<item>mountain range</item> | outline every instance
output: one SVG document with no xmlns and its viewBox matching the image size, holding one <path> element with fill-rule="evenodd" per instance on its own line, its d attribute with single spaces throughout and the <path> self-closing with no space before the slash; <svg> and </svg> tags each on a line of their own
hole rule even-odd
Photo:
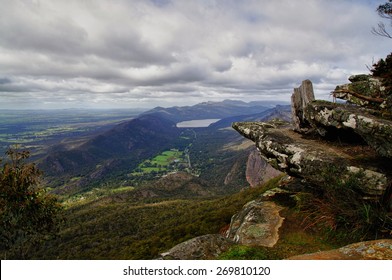
<svg viewBox="0 0 392 280">
<path fill-rule="evenodd" d="M 274 107 L 270 102 L 259 102 L 261 101 L 247 103 L 239 100 L 225 100 L 221 102 L 205 102 L 190 106 L 164 108 L 162 107 L 157 107 L 142 114 L 143 115 L 155 114 L 167 119 L 177 122 L 201 119 L 219 119 L 248 114 L 256 114 Z"/>
<path fill-rule="evenodd" d="M 192 106 L 164 108 L 158 107 L 144 113 L 133 119 L 119 124 L 105 132 L 93 136 L 89 139 L 75 145 L 60 145 L 53 146 L 46 156 L 39 160 L 39 166 L 45 172 L 47 183 L 59 194 L 72 194 L 86 191 L 92 188 L 110 184 L 129 184 L 129 176 L 142 162 L 171 149 L 188 150 L 194 173 L 210 182 L 212 188 L 231 185 L 238 189 L 243 185 L 239 181 L 245 182 L 244 168 L 247 158 L 247 153 L 221 148 L 230 143 L 236 143 L 240 145 L 243 140 L 233 129 L 228 129 L 233 121 L 264 120 L 274 118 L 289 119 L 290 106 L 277 106 L 272 108 L 261 102 L 254 102 L 248 103 L 237 101 L 226 100 L 222 102 L 210 102 L 202 103 Z M 177 128 L 176 123 L 187 120 L 207 119 L 206 118 L 221 119 L 207 128 Z"/>
</svg>

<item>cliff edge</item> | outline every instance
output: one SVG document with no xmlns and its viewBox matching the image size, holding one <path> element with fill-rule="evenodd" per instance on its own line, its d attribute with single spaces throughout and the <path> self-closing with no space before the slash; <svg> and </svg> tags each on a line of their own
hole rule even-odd
<svg viewBox="0 0 392 280">
<path fill-rule="evenodd" d="M 292 98 L 292 115 L 293 123 L 275 122 L 264 123 L 258 122 L 247 122 L 233 123 L 232 127 L 245 137 L 254 141 L 263 158 L 267 160 L 273 167 L 292 176 L 300 178 L 315 186 L 326 183 L 325 173 L 332 172 L 335 177 L 343 180 L 356 175 L 361 178 L 362 183 L 358 185 L 356 191 L 365 199 L 381 200 L 385 207 L 390 210 L 391 199 L 390 195 L 392 172 L 389 167 L 392 155 L 392 123 L 389 119 L 383 118 L 374 110 L 350 103 L 346 104 L 315 100 L 311 81 L 305 79 L 300 87 L 295 89 Z"/>
<path fill-rule="evenodd" d="M 329 102 L 315 99 L 311 81 L 305 79 L 292 95 L 292 123 L 285 121 L 275 120 L 268 122 L 235 122 L 231 126 L 242 135 L 254 142 L 259 153 L 252 156 L 259 156 L 274 168 L 286 174 L 268 188 L 263 187 L 259 198 L 246 204 L 239 212 L 232 217 L 230 225 L 219 235 L 210 235 L 199 237 L 178 245 L 160 256 L 164 259 L 177 259 L 254 258 L 323 259 L 392 259 L 392 171 L 390 167 L 392 155 L 392 123 L 389 112 L 389 99 L 377 99 L 383 89 L 378 81 L 365 75 L 349 77 L 352 84 L 338 86 L 333 93 L 333 97 L 345 99 L 346 103 Z M 363 89 L 360 93 L 354 92 L 357 88 Z"/>
</svg>

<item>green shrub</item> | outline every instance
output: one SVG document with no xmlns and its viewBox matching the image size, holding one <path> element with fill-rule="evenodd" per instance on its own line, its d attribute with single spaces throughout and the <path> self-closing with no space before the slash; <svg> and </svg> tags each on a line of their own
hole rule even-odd
<svg viewBox="0 0 392 280">
<path fill-rule="evenodd" d="M 377 63 L 373 64 L 373 66 L 371 70 L 372 75 L 375 77 L 381 78 L 382 85 L 385 87 L 385 95 L 389 98 L 392 94 L 392 53 L 391 53 L 384 59 L 380 59 Z"/>
<path fill-rule="evenodd" d="M 3 258 L 14 258 L 21 259 L 26 258 L 36 245 L 58 230 L 58 226 L 62 220 L 60 216 L 61 206 L 57 201 L 56 197 L 47 194 L 43 189 L 39 187 L 39 182 L 41 171 L 33 164 L 24 162 L 30 155 L 28 151 L 19 151 L 16 149 L 11 149 L 7 151 L 8 159 L 0 169 L 0 250 L 3 254 Z"/>
</svg>

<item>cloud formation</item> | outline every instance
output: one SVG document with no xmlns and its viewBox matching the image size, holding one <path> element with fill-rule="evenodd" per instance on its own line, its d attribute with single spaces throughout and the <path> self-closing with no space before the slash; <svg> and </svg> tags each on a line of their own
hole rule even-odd
<svg viewBox="0 0 392 280">
<path fill-rule="evenodd" d="M 230 0 L 215 1 L 207 0 L 119 0 L 115 1 L 101 0 L 42 1 L 38 0 L 0 0 L 3 9 L 0 20 L 0 108 L 122 107 L 143 107 L 181 105 L 203 101 L 227 99 L 288 101 L 293 88 L 299 85 L 302 80 L 309 79 L 313 81 L 317 95 L 324 98 L 337 84 L 346 82 L 350 74 L 368 72 L 366 67 L 389 53 L 389 40 L 371 34 L 370 29 L 380 21 L 375 10 L 377 6 L 386 1 L 348 0 L 344 1 L 300 0 L 292 1 L 246 0 L 242 1 Z"/>
</svg>

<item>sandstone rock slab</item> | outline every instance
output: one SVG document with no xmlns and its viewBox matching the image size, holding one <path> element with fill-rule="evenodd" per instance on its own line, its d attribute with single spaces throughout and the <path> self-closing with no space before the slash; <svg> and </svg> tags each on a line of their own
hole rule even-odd
<svg viewBox="0 0 392 280">
<path fill-rule="evenodd" d="M 261 154 L 273 167 L 294 177 L 304 178 L 309 182 L 317 185 L 318 183 L 326 181 L 322 171 L 330 170 L 332 166 L 336 171 L 336 176 L 347 177 L 358 172 L 362 173 L 367 184 L 366 188 L 362 189 L 363 193 L 369 198 L 382 195 L 388 186 L 388 177 L 383 170 L 379 170 L 377 166 L 372 167 L 368 164 L 374 159 L 376 162 L 377 154 L 373 152 L 366 160 L 365 164 L 361 164 L 352 155 L 347 152 L 345 147 L 330 144 L 326 142 L 322 142 L 315 139 L 303 137 L 301 134 L 294 132 L 290 126 L 276 126 L 270 123 L 252 122 L 239 122 L 233 124 L 233 128 L 247 138 L 254 141 Z"/>
<path fill-rule="evenodd" d="M 284 208 L 270 201 L 259 201 L 255 200 L 246 204 L 240 212 L 233 216 L 227 236 L 227 237 L 235 242 L 243 245 L 247 245 L 271 247 L 275 245 L 279 238 L 278 231 L 282 224 L 284 219 L 278 213 Z"/>
<path fill-rule="evenodd" d="M 234 242 L 228 239 L 221 235 L 217 234 L 210 234 L 197 237 L 184 242 L 177 245 L 168 251 L 161 254 L 159 259 L 176 260 L 203 260 L 216 259 L 220 254 L 229 249 L 234 243 Z"/>
</svg>

